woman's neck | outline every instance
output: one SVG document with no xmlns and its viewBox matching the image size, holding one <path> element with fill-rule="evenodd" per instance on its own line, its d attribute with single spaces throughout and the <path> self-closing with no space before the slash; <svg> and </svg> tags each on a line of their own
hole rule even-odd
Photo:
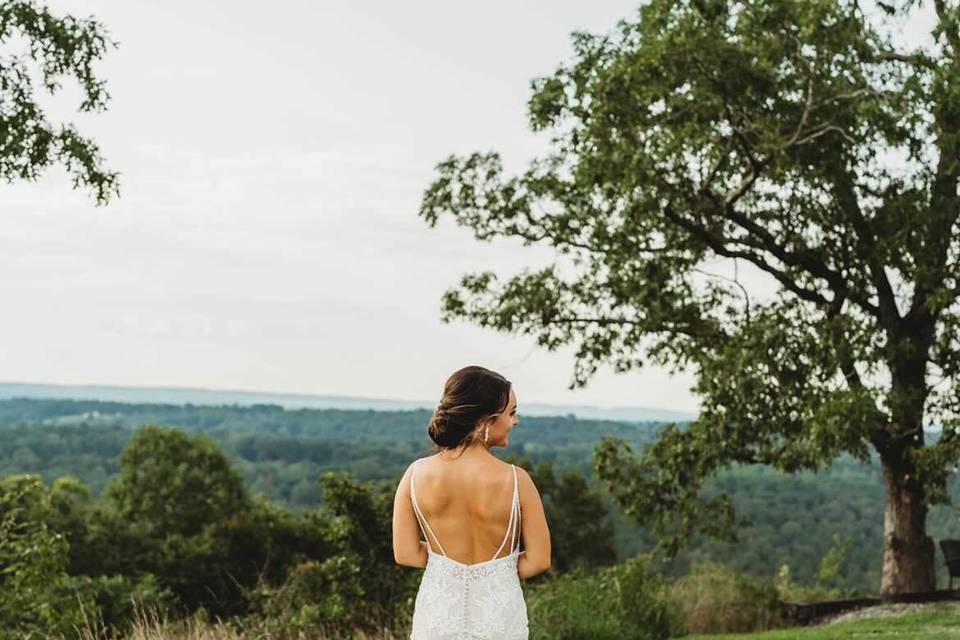
<svg viewBox="0 0 960 640">
<path fill-rule="evenodd" d="M 494 456 L 489 448 L 482 442 L 473 442 L 465 447 L 459 447 L 455 449 L 451 449 L 440 452 L 439 457 L 444 460 L 452 460 L 465 457 L 470 458 L 479 457 Z"/>
</svg>

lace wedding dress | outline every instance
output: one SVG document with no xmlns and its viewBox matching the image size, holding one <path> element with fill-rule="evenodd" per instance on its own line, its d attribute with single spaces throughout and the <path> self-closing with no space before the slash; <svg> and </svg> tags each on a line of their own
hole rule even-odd
<svg viewBox="0 0 960 640">
<path fill-rule="evenodd" d="M 415 478 L 416 462 L 411 475 L 411 497 L 416 515 L 427 540 L 428 559 L 416 599 L 410 640 L 479 640 L 484 639 L 511 640 L 528 638 L 527 611 L 518 574 L 520 513 L 516 466 L 512 464 L 514 477 L 513 497 L 508 527 L 503 541 L 491 560 L 468 565 L 448 557 L 420 509 L 416 497 Z M 510 554 L 497 558 L 507 541 L 510 537 Z M 441 553 L 434 552 L 429 546 L 431 535 Z"/>
</svg>

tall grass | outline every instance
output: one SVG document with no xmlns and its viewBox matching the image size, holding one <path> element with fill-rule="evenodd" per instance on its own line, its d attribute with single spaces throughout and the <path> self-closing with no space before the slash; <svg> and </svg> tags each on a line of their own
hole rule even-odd
<svg viewBox="0 0 960 640">
<path fill-rule="evenodd" d="M 661 576 L 653 570 L 650 559 L 645 556 L 636 556 L 620 564 L 604 568 L 594 573 L 587 573 L 579 569 L 550 579 L 528 591 L 527 604 L 531 640 L 619 640 L 625 638 L 636 640 L 663 640 L 674 635 L 680 628 L 667 603 L 665 585 Z"/>
<path fill-rule="evenodd" d="M 778 592 L 774 584 L 755 581 L 737 573 L 731 568 L 714 564 L 702 564 L 693 566 L 690 573 L 677 579 L 670 587 L 669 598 L 671 607 L 680 617 L 683 626 L 688 633 L 720 633 L 760 631 L 783 626 L 780 612 Z"/>
<path fill-rule="evenodd" d="M 780 615 L 781 588 L 788 583 L 754 580 L 721 565 L 709 564 L 694 565 L 688 574 L 668 582 L 647 556 L 636 556 L 624 562 L 592 572 L 579 568 L 525 587 L 531 640 L 597 640 L 629 638 L 640 640 L 659 640 L 688 634 L 757 632 L 786 626 Z M 350 619 L 324 618 L 319 622 L 301 618 L 293 605 L 243 618 L 211 619 L 202 611 L 184 619 L 170 619 L 163 610 L 142 601 L 133 605 L 134 614 L 127 628 L 121 634 L 104 625 L 98 614 L 84 615 L 85 627 L 70 639 L 60 636 L 59 640 L 398 640 L 409 635 L 409 619 L 402 617 L 392 621 L 390 626 L 374 633 L 368 623 L 365 631 L 357 629 Z"/>
<path fill-rule="evenodd" d="M 85 628 L 78 629 L 77 640 L 115 640 L 121 637 L 125 640 L 269 640 L 266 636 L 254 636 L 246 635 L 220 621 L 210 621 L 202 613 L 183 619 L 171 621 L 163 614 L 158 613 L 155 609 L 145 608 L 140 604 L 134 602 L 134 615 L 129 629 L 126 633 L 120 634 L 104 626 L 98 615 L 87 616 Z M 61 635 L 59 640 L 69 640 Z"/>
<path fill-rule="evenodd" d="M 359 631 L 349 635 L 333 636 L 318 632 L 273 633 L 261 630 L 256 620 L 226 622 L 218 619 L 211 620 L 202 611 L 183 619 L 172 620 L 154 610 L 135 605 L 135 614 L 130 629 L 125 633 L 120 635 L 105 628 L 98 618 L 88 618 L 85 627 L 78 630 L 75 637 L 67 638 L 61 635 L 55 640 L 133 640 L 342 640 L 346 637 L 352 640 L 400 640 L 401 636 L 390 634 L 372 635 Z"/>
</svg>

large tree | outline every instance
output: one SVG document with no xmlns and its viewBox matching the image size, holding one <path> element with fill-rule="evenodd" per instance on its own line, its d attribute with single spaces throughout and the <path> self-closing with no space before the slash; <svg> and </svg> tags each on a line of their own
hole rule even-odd
<svg viewBox="0 0 960 640">
<path fill-rule="evenodd" d="M 72 175 L 74 186 L 89 188 L 100 205 L 118 192 L 118 175 L 104 167 L 98 146 L 93 140 L 82 135 L 72 123 L 51 123 L 40 103 L 36 86 L 38 81 L 44 92 L 51 95 L 57 92 L 65 78 L 75 80 L 81 90 L 80 112 L 96 112 L 105 109 L 109 97 L 103 80 L 96 76 L 93 66 L 113 43 L 103 25 L 91 18 L 79 19 L 72 16 L 58 16 L 31 0 L 0 0 L 0 46 L 5 50 L 0 56 L 0 179 L 10 182 L 17 180 L 35 180 L 48 167 L 59 163 Z"/>
<path fill-rule="evenodd" d="M 664 429 L 656 442 L 636 457 L 623 443 L 608 440 L 598 449 L 594 463 L 626 512 L 650 521 L 670 549 L 697 532 L 725 534 L 738 520 L 727 497 L 702 495 L 704 481 L 731 464 L 766 464 L 788 472 L 822 468 L 844 452 L 865 460 L 875 455 L 883 466 L 886 488 L 882 592 L 888 596 L 934 588 L 934 546 L 925 529 L 929 504 L 946 500 L 946 481 L 960 458 L 960 246 L 956 233 L 960 163 L 960 8 L 943 0 L 876 3 L 867 8 L 855 0 L 728 1 L 708 0 L 652 0 L 608 35 L 575 34 L 573 60 L 534 82 L 529 107 L 532 129 L 551 133 L 551 150 L 519 175 L 504 175 L 496 152 L 444 160 L 424 197 L 420 214 L 431 225 L 447 214 L 482 238 L 509 237 L 556 247 L 557 264 L 502 280 L 490 272 L 468 274 L 443 296 L 443 320 L 466 319 L 498 330 L 532 335 L 548 349 L 574 344 L 577 354 L 571 388 L 584 385 L 602 362 L 624 372 L 648 363 L 694 373 L 702 410 L 695 422 Z M 899 36 L 918 12 L 933 16 L 929 43 L 922 45 Z M 941 424 L 941 437 L 932 440 L 922 426 Z M 773 294 L 761 295 L 758 277 L 768 278 Z"/>
<path fill-rule="evenodd" d="M 139 528 L 145 536 L 167 537 L 171 535 L 194 536 L 210 526 L 248 510 L 250 502 L 240 475 L 233 467 L 229 459 L 213 439 L 201 433 L 190 433 L 178 428 L 144 425 L 131 436 L 121 455 L 119 474 L 106 489 L 108 499 L 117 512 L 131 525 Z"/>
</svg>

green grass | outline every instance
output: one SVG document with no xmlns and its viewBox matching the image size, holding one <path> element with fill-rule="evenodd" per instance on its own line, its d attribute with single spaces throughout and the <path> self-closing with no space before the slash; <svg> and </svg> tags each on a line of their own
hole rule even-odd
<svg viewBox="0 0 960 640">
<path fill-rule="evenodd" d="M 739 640 L 846 640 L 850 639 L 867 640 L 895 638 L 899 640 L 929 640 L 960 639 L 960 609 L 955 605 L 938 605 L 926 612 L 862 620 L 825 626 L 785 629 L 753 634 L 729 634 L 688 636 L 687 640 Z"/>
</svg>

